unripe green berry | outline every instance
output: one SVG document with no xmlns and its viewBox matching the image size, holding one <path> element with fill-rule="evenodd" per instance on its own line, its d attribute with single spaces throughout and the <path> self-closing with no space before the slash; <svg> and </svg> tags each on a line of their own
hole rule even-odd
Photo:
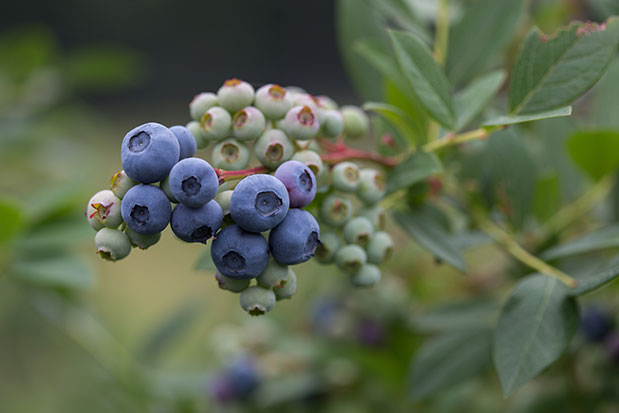
<svg viewBox="0 0 619 413">
<path fill-rule="evenodd" d="M 366 218 L 357 216 L 346 223 L 343 229 L 343 236 L 345 241 L 350 244 L 354 243 L 364 247 L 370 243 L 374 229 L 372 223 Z"/>
<path fill-rule="evenodd" d="M 381 274 L 380 269 L 376 266 L 372 264 L 365 264 L 357 271 L 350 276 L 350 280 L 353 285 L 357 287 L 369 287 L 373 286 L 379 282 L 381 278 Z"/>
<path fill-rule="evenodd" d="M 285 281 L 280 287 L 277 286 L 273 287 L 273 292 L 275 293 L 277 301 L 290 298 L 296 293 L 297 285 L 297 279 L 296 275 L 293 270 L 289 268 L 287 274 Z"/>
<path fill-rule="evenodd" d="M 321 230 L 320 238 L 321 244 L 317 248 L 314 255 L 315 259 L 322 263 L 329 263 L 333 262 L 335 255 L 340 247 L 341 242 L 336 233 Z"/>
<path fill-rule="evenodd" d="M 290 160 L 294 152 L 294 147 L 292 143 L 285 133 L 278 129 L 271 129 L 264 132 L 260 138 L 255 142 L 254 149 L 254 153 L 257 159 L 266 167 L 270 169 L 275 169 L 284 162 Z"/>
<path fill-rule="evenodd" d="M 324 165 L 320 156 L 317 152 L 310 150 L 302 150 L 297 152 L 293 155 L 292 159 L 303 163 L 309 167 L 312 171 L 317 178 L 324 170 Z"/>
<path fill-rule="evenodd" d="M 220 289 L 229 291 L 233 293 L 239 293 L 245 290 L 249 287 L 251 279 L 239 279 L 228 277 L 217 272 L 215 274 L 216 280 Z"/>
<path fill-rule="evenodd" d="M 178 201 L 172 193 L 170 188 L 169 181 L 169 176 L 165 176 L 167 177 L 159 183 L 160 190 L 161 189 L 165 194 L 171 203 L 178 203 Z"/>
<path fill-rule="evenodd" d="M 372 223 L 375 229 L 380 230 L 384 230 L 386 223 L 386 214 L 383 208 L 376 204 L 371 206 L 367 206 L 360 208 L 357 212 L 357 216 L 363 216 L 369 219 Z"/>
<path fill-rule="evenodd" d="M 247 146 L 233 138 L 230 138 L 218 143 L 214 148 L 211 157 L 214 167 L 229 170 L 240 170 L 246 168 L 250 160 L 250 152 Z"/>
<path fill-rule="evenodd" d="M 254 99 L 254 88 L 248 83 L 235 78 L 225 81 L 223 86 L 217 91 L 218 102 L 220 106 L 233 113 L 252 104 Z"/>
<path fill-rule="evenodd" d="M 275 306 L 276 298 L 275 294 L 272 290 L 263 288 L 258 286 L 252 286 L 243 291 L 240 296 L 240 303 L 242 308 L 252 316 L 256 316 L 263 315 L 270 311 Z"/>
<path fill-rule="evenodd" d="M 350 200 L 341 196 L 332 194 L 328 196 L 323 200 L 320 211 L 320 217 L 328 226 L 338 227 L 344 224 L 352 217 L 353 211 L 353 206 Z"/>
<path fill-rule="evenodd" d="M 205 133 L 201 126 L 199 121 L 191 121 L 186 124 L 186 128 L 190 131 L 196 141 L 197 149 L 204 149 L 208 145 L 208 141 L 206 137 Z"/>
<path fill-rule="evenodd" d="M 232 132 L 233 136 L 242 141 L 251 141 L 261 136 L 265 129 L 266 125 L 266 121 L 262 112 L 256 108 L 250 106 L 238 111 L 233 115 L 232 122 Z"/>
<path fill-rule="evenodd" d="M 128 177 L 129 176 L 122 170 L 113 175 L 110 182 L 111 189 L 115 196 L 121 200 L 129 189 L 138 183 Z"/>
<path fill-rule="evenodd" d="M 201 93 L 195 96 L 193 100 L 189 103 L 190 117 L 196 121 L 199 121 L 206 112 L 212 107 L 217 105 L 217 96 L 213 93 L 207 92 L 209 93 Z"/>
<path fill-rule="evenodd" d="M 345 245 L 338 250 L 335 256 L 336 263 L 339 268 L 349 273 L 356 273 L 367 261 L 367 256 L 364 250 L 358 245 L 353 244 L 349 245 Z"/>
<path fill-rule="evenodd" d="M 381 172 L 374 169 L 368 169 L 361 169 L 360 174 L 360 182 L 357 195 L 361 200 L 367 204 L 372 205 L 380 201 L 384 197 L 386 190 L 385 178 Z"/>
<path fill-rule="evenodd" d="M 232 120 L 230 114 L 223 108 L 217 106 L 209 109 L 200 120 L 200 124 L 203 130 L 203 134 L 207 140 L 214 141 L 220 140 L 229 136 L 232 124 Z"/>
<path fill-rule="evenodd" d="M 298 140 L 309 140 L 316 136 L 320 127 L 319 121 L 316 113 L 308 106 L 296 106 L 288 111 L 284 119 L 284 129 L 291 138 Z"/>
<path fill-rule="evenodd" d="M 230 212 L 230 200 L 233 193 L 233 190 L 226 190 L 219 193 L 215 196 L 215 200 L 220 206 L 222 210 L 224 216 L 229 214 Z"/>
<path fill-rule="evenodd" d="M 86 216 L 91 227 L 97 231 L 104 227 L 114 228 L 119 226 L 122 222 L 121 209 L 121 200 L 110 190 L 102 190 L 93 195 L 88 202 L 86 210 Z"/>
<path fill-rule="evenodd" d="M 154 245 L 159 241 L 161 237 L 161 233 L 151 234 L 150 235 L 142 234 L 137 233 L 127 226 L 125 229 L 125 233 L 126 233 L 133 247 L 137 247 L 144 250 Z"/>
<path fill-rule="evenodd" d="M 366 135 L 369 129 L 369 119 L 363 110 L 356 106 L 345 106 L 341 108 L 341 113 L 343 117 L 344 125 L 344 132 L 347 137 L 357 138 Z"/>
<path fill-rule="evenodd" d="M 351 162 L 346 161 L 335 165 L 331 172 L 332 184 L 334 188 L 343 192 L 355 192 L 358 190 L 360 182 L 360 171 L 357 165 Z"/>
<path fill-rule="evenodd" d="M 319 102 L 320 106 L 327 110 L 334 110 L 338 108 L 337 104 L 333 99 L 328 96 L 324 95 L 319 95 L 321 96 L 315 96 L 316 100 Z"/>
<path fill-rule="evenodd" d="M 267 266 L 263 272 L 257 277 L 257 282 L 259 286 L 266 288 L 283 287 L 287 281 L 288 273 L 288 265 L 283 265 L 277 262 L 271 257 Z"/>
<path fill-rule="evenodd" d="M 111 261 L 116 261 L 124 258 L 129 255 L 131 248 L 131 243 L 127 235 L 123 232 L 117 229 L 109 228 L 102 228 L 95 236 L 95 244 L 98 254 L 104 259 Z"/>
<path fill-rule="evenodd" d="M 257 90 L 255 98 L 255 106 L 268 118 L 274 120 L 282 119 L 293 106 L 293 95 L 284 88 L 278 85 L 272 84 L 267 84 Z"/>
<path fill-rule="evenodd" d="M 381 231 L 374 233 L 366 249 L 369 263 L 378 265 L 385 261 L 385 260 L 391 256 L 394 246 L 393 241 L 390 235 L 385 232 Z"/>
<path fill-rule="evenodd" d="M 328 137 L 336 137 L 343 133 L 344 127 L 344 120 L 342 115 L 339 111 L 335 110 L 325 110 L 324 113 L 321 124 L 323 134 Z"/>
</svg>

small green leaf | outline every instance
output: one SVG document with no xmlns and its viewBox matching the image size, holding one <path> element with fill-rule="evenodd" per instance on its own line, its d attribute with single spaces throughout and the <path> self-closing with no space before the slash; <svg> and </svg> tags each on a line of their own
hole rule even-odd
<svg viewBox="0 0 619 413">
<path fill-rule="evenodd" d="M 211 256 L 210 247 L 204 251 L 200 256 L 194 267 L 194 269 L 198 270 L 211 271 L 216 271 L 216 268 L 212 260 Z"/>
<path fill-rule="evenodd" d="M 590 131 L 578 132 L 571 136 L 567 143 L 568 151 L 574 162 L 590 175 L 593 179 L 597 180 L 614 171 L 619 167 L 619 132 L 610 130 L 599 130 L 595 131 Z"/>
<path fill-rule="evenodd" d="M 509 95 L 509 110 L 512 115 L 523 113 L 536 113 L 568 105 L 592 87 L 607 69 L 616 54 L 619 38 L 619 18 L 611 18 L 605 24 L 585 23 L 575 23 L 549 37 L 535 28 L 529 34 L 520 50 L 512 72 Z"/>
<path fill-rule="evenodd" d="M 570 295 L 578 296 L 595 290 L 615 280 L 619 275 L 619 257 L 614 257 L 594 271 L 590 273 L 573 274 L 573 276 L 578 282 L 577 287 L 569 291 Z"/>
<path fill-rule="evenodd" d="M 568 288 L 556 279 L 540 274 L 536 274 L 524 278 L 518 283 L 504 306 L 495 331 L 493 356 L 495 365 L 505 396 L 510 395 L 520 386 L 537 375 L 560 356 L 564 352 L 578 327 L 578 309 L 575 300 L 568 296 Z"/>
<path fill-rule="evenodd" d="M 430 116 L 450 131 L 455 128 L 455 116 L 450 94 L 450 86 L 441 66 L 435 61 L 429 49 L 414 36 L 408 33 L 390 30 L 390 34 L 395 53 L 402 75 L 407 83 Z"/>
<path fill-rule="evenodd" d="M 489 73 L 477 79 L 470 84 L 454 96 L 454 107 L 456 115 L 456 131 L 460 130 L 466 126 L 479 115 L 497 93 L 505 80 L 506 76 L 505 71 L 499 70 Z"/>
<path fill-rule="evenodd" d="M 462 272 L 466 272 L 466 265 L 462 251 L 459 249 L 449 233 L 445 229 L 427 209 L 423 208 L 406 212 L 402 212 L 398 211 L 394 213 L 394 217 L 401 227 L 415 239 L 421 246 L 440 259 L 451 265 Z"/>
<path fill-rule="evenodd" d="M 94 287 L 94 276 L 91 268 L 86 261 L 79 258 L 67 255 L 56 255 L 51 257 L 35 259 L 29 258 L 19 259 L 12 266 L 11 271 L 17 279 L 43 287 L 60 287 L 84 290 Z"/>
<path fill-rule="evenodd" d="M 410 142 L 414 143 L 415 137 L 418 133 L 415 127 L 414 121 L 402 110 L 394 106 L 385 103 L 371 102 L 367 102 L 363 107 L 366 111 L 375 112 L 383 117 L 398 130 L 401 135 Z"/>
<path fill-rule="evenodd" d="M 472 329 L 472 330 L 446 334 L 430 339 L 419 349 L 413 362 L 410 382 L 409 386 L 411 395 L 416 398 L 431 396 L 451 386 L 459 383 L 475 375 L 486 367 L 490 362 L 492 335 L 490 329 Z"/>
<path fill-rule="evenodd" d="M 22 226 L 22 215 L 20 206 L 16 203 L 5 200 L 0 200 L 0 244 L 9 240 L 16 236 Z"/>
<path fill-rule="evenodd" d="M 572 112 L 572 107 L 570 106 L 560 108 L 541 112 L 524 115 L 510 116 L 502 116 L 488 120 L 483 123 L 484 127 L 504 126 L 516 124 L 525 123 L 546 119 L 571 116 Z"/>
<path fill-rule="evenodd" d="M 570 241 L 556 246 L 547 250 L 542 255 L 542 259 L 549 260 L 559 259 L 575 255 L 598 251 L 600 250 L 619 247 L 619 225 L 613 225 L 603 228 Z"/>
<path fill-rule="evenodd" d="M 415 153 L 399 164 L 390 172 L 387 178 L 387 193 L 391 193 L 403 188 L 406 188 L 430 176 L 438 174 L 443 171 L 442 165 L 436 154 L 420 151 Z"/>
</svg>

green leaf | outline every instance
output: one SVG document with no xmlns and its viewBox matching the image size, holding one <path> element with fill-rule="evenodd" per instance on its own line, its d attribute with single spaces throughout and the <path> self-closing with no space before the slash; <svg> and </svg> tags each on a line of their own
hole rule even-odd
<svg viewBox="0 0 619 413">
<path fill-rule="evenodd" d="M 442 165 L 438 157 L 433 153 L 418 151 L 396 166 L 389 174 L 387 180 L 387 193 L 391 193 L 403 188 L 406 188 L 430 176 L 438 174 L 443 171 Z"/>
<path fill-rule="evenodd" d="M 556 279 L 540 274 L 536 274 L 524 278 L 518 283 L 504 306 L 496 328 L 494 340 L 494 361 L 504 393 L 507 396 L 514 392 L 517 388 L 538 374 L 560 356 L 567 347 L 578 327 L 578 310 L 576 301 L 568 296 L 568 288 Z"/>
<path fill-rule="evenodd" d="M 524 9 L 522 0 L 478 0 L 467 2 L 464 7 L 464 14 L 462 18 L 451 26 L 446 64 L 447 75 L 453 84 L 461 84 L 467 81 L 495 61 L 500 53 L 506 49 L 516 30 L 523 14 Z"/>
<path fill-rule="evenodd" d="M 559 259 L 575 255 L 598 251 L 600 250 L 619 247 L 619 224 L 602 228 L 598 230 L 549 249 L 542 254 L 542 259 L 549 260 Z"/>
<path fill-rule="evenodd" d="M 17 247 L 21 249 L 30 251 L 37 250 L 41 250 L 45 251 L 63 249 L 79 244 L 93 237 L 95 233 L 81 215 L 78 220 L 74 217 L 64 218 L 57 218 L 45 222 L 30 229 L 20 237 L 17 243 Z"/>
<path fill-rule="evenodd" d="M 490 329 L 474 329 L 467 331 L 447 334 L 430 339 L 419 349 L 413 362 L 410 382 L 409 386 L 411 395 L 416 398 L 420 398 L 430 396 L 472 377 L 485 368 L 490 362 L 492 335 Z"/>
<path fill-rule="evenodd" d="M 454 107 L 456 115 L 456 131 L 460 130 L 466 126 L 479 115 L 490 102 L 499 90 L 506 77 L 505 71 L 499 70 L 489 73 L 477 79 L 471 83 L 465 88 L 457 93 L 454 97 Z"/>
<path fill-rule="evenodd" d="M 404 230 L 412 236 L 420 245 L 438 258 L 451 265 L 462 272 L 466 272 L 466 265 L 462 251 L 456 245 L 450 234 L 446 230 L 426 208 L 423 208 L 406 212 L 395 211 L 394 215 L 396 220 Z"/>
<path fill-rule="evenodd" d="M 599 130 L 595 131 L 588 131 L 578 132 L 570 137 L 567 143 L 568 152 L 576 164 L 590 175 L 593 179 L 597 180 L 614 171 L 619 167 L 619 132 L 610 130 Z"/>
<path fill-rule="evenodd" d="M 216 271 L 216 268 L 212 260 L 211 256 L 210 247 L 204 251 L 200 256 L 194 267 L 194 269 L 198 270 L 211 271 Z"/>
<path fill-rule="evenodd" d="M 570 106 L 560 108 L 541 112 L 524 115 L 508 116 L 502 116 L 488 120 L 483 123 L 483 127 L 505 126 L 510 125 L 524 123 L 546 119 L 556 118 L 560 117 L 571 116 L 572 112 L 572 107 Z"/>
<path fill-rule="evenodd" d="M 424 332 L 451 332 L 464 330 L 468 331 L 474 328 L 487 327 L 487 328 L 494 327 L 498 316 L 499 304 L 496 300 L 483 297 L 477 297 L 473 299 L 462 300 L 439 305 L 417 315 L 412 317 L 412 325 L 416 330 Z"/>
<path fill-rule="evenodd" d="M 411 3 L 407 0 L 366 0 L 374 8 L 382 13 L 386 17 L 394 21 L 400 26 L 418 37 L 425 43 L 429 45 L 432 44 L 432 38 L 424 24 L 416 15 Z"/>
<path fill-rule="evenodd" d="M 619 40 L 619 18 L 612 18 L 602 25 L 590 23 L 575 23 L 549 37 L 536 28 L 530 32 L 520 50 L 512 72 L 509 95 L 509 109 L 511 114 L 528 113 L 536 113 L 568 105 L 587 91 L 597 82 L 608 67 L 615 56 Z"/>
<path fill-rule="evenodd" d="M 403 77 L 429 115 L 446 128 L 452 131 L 455 127 L 455 116 L 450 94 L 450 86 L 441 66 L 435 61 L 429 49 L 414 36 L 403 32 L 389 30 L 396 57 Z"/>
<path fill-rule="evenodd" d="M 369 102 L 363 105 L 363 108 L 367 111 L 375 112 L 383 117 L 398 130 L 401 135 L 411 143 L 415 143 L 415 138 L 419 133 L 413 120 L 403 111 L 397 107 L 385 103 Z"/>
<path fill-rule="evenodd" d="M 595 290 L 615 280 L 619 275 L 619 257 L 614 257 L 602 265 L 592 272 L 585 272 L 574 274 L 572 275 L 578 282 L 577 287 L 569 291 L 570 295 L 578 296 Z"/>
<path fill-rule="evenodd" d="M 16 203 L 6 200 L 0 200 L 0 244 L 9 240 L 16 236 L 22 226 L 22 216 L 20 206 Z"/>
<path fill-rule="evenodd" d="M 43 287 L 58 287 L 84 290 L 94 287 L 94 276 L 91 268 L 86 261 L 79 258 L 67 255 L 56 255 L 51 257 L 35 259 L 30 257 L 17 260 L 13 265 L 11 270 L 17 279 Z"/>
<path fill-rule="evenodd" d="M 561 204 L 561 191 L 559 177 L 556 173 L 548 173 L 537 177 L 533 199 L 533 208 L 535 215 L 539 222 L 544 222 L 549 218 L 557 211 Z"/>
</svg>

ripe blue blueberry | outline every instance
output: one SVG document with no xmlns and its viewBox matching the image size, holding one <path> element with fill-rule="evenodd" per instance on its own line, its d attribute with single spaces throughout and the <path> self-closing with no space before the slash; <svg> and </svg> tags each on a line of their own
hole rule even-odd
<svg viewBox="0 0 619 413">
<path fill-rule="evenodd" d="M 354 273 L 358 271 L 362 266 L 366 264 L 367 260 L 367 256 L 364 250 L 360 246 L 355 244 L 347 245 L 340 248 L 337 252 L 335 256 L 335 260 L 338 267 L 345 271 L 350 273 Z"/>
<path fill-rule="evenodd" d="M 221 226 L 223 219 L 222 209 L 216 201 L 212 200 L 205 204 L 196 208 L 189 207 L 183 204 L 177 205 L 172 212 L 170 224 L 173 232 L 180 239 L 186 242 L 199 242 L 205 244 L 208 239 L 215 235 Z"/>
<path fill-rule="evenodd" d="M 243 229 L 250 232 L 262 232 L 271 229 L 280 223 L 286 216 L 289 206 L 289 198 L 287 190 L 283 183 L 273 176 L 264 174 L 258 174 L 256 175 L 251 175 L 241 180 L 234 190 L 230 202 L 230 210 L 232 219 Z"/>
<path fill-rule="evenodd" d="M 215 274 L 216 280 L 220 289 L 229 291 L 233 293 L 239 293 L 243 291 L 249 287 L 251 280 L 249 279 L 239 279 L 228 277 L 217 272 Z"/>
<path fill-rule="evenodd" d="M 199 121 L 204 114 L 212 107 L 217 105 L 217 96 L 213 93 L 207 92 L 209 93 L 201 93 L 195 96 L 189 105 L 190 115 L 193 120 Z"/>
<path fill-rule="evenodd" d="M 580 323 L 580 328 L 588 339 L 595 342 L 603 341 L 612 329 L 612 321 L 608 313 L 602 309 L 597 307 L 591 307 L 582 312 Z"/>
<path fill-rule="evenodd" d="M 229 134 L 231 129 L 232 121 L 230 114 L 224 109 L 218 106 L 216 106 L 209 109 L 200 120 L 200 124 L 202 128 L 203 134 L 207 140 L 213 141 L 217 141 L 227 137 Z"/>
<path fill-rule="evenodd" d="M 376 284 L 380 281 L 381 277 L 381 273 L 379 268 L 375 265 L 371 264 L 364 264 L 355 272 L 350 276 L 350 280 L 353 285 L 359 287 L 370 287 Z"/>
<path fill-rule="evenodd" d="M 254 144 L 254 153 L 257 159 L 265 166 L 270 169 L 274 169 L 284 162 L 289 160 L 293 156 L 294 150 L 293 144 L 284 132 L 278 129 L 269 129 L 264 132 Z"/>
<path fill-rule="evenodd" d="M 204 149 L 208 145 L 208 141 L 204 131 L 201 126 L 199 121 L 191 121 L 185 125 L 186 127 L 191 133 L 194 137 L 196 142 L 197 149 Z"/>
<path fill-rule="evenodd" d="M 377 265 L 385 261 L 392 253 L 394 246 L 393 241 L 391 237 L 388 233 L 380 231 L 374 233 L 366 249 L 369 263 Z"/>
<path fill-rule="evenodd" d="M 259 286 L 266 288 L 281 287 L 287 282 L 288 276 L 288 266 L 279 263 L 271 258 L 266 268 L 256 279 Z"/>
<path fill-rule="evenodd" d="M 170 131 L 174 134 L 178 141 L 180 150 L 179 155 L 179 160 L 191 157 L 194 155 L 197 149 L 197 145 L 196 140 L 190 130 L 184 126 L 179 125 L 170 127 Z"/>
<path fill-rule="evenodd" d="M 93 195 L 88 202 L 86 210 L 86 216 L 91 227 L 97 231 L 104 227 L 117 227 L 122 223 L 121 210 L 121 200 L 110 190 L 102 190 Z"/>
<path fill-rule="evenodd" d="M 372 223 L 366 218 L 357 216 L 346 223 L 343 229 L 343 236 L 345 241 L 350 244 L 357 244 L 365 247 L 370 243 L 374 230 Z"/>
<path fill-rule="evenodd" d="M 287 112 L 283 123 L 285 131 L 291 138 L 299 140 L 308 140 L 313 138 L 318 133 L 320 126 L 317 116 L 309 106 L 295 106 Z"/>
<path fill-rule="evenodd" d="M 210 164 L 204 160 L 199 158 L 188 158 L 180 161 L 174 166 L 170 172 L 169 181 L 170 190 L 176 199 L 181 203 L 194 208 L 204 205 L 215 197 L 219 184 L 217 174 Z"/>
<path fill-rule="evenodd" d="M 382 199 L 386 192 L 385 179 L 381 172 L 374 169 L 365 168 L 367 169 L 361 169 L 360 174 L 360 181 L 357 196 L 364 202 L 369 205 L 373 205 Z"/>
<path fill-rule="evenodd" d="M 284 88 L 278 85 L 272 84 L 268 84 L 263 86 L 256 91 L 255 102 L 255 106 L 262 111 L 265 116 L 270 119 L 275 120 L 283 118 L 293 105 L 293 95 Z"/>
<path fill-rule="evenodd" d="M 159 241 L 161 237 L 161 233 L 151 234 L 148 235 L 144 234 L 140 234 L 133 231 L 130 227 L 126 227 L 125 232 L 131 242 L 132 246 L 144 250 L 154 245 Z"/>
<path fill-rule="evenodd" d="M 125 233 L 117 229 L 107 228 L 103 228 L 98 231 L 95 237 L 95 245 L 98 253 L 104 260 L 115 261 L 124 258 L 129 255 L 131 248 L 131 242 Z"/>
<path fill-rule="evenodd" d="M 248 83 L 235 78 L 225 81 L 223 86 L 217 92 L 218 100 L 218 104 L 233 114 L 240 109 L 251 105 L 254 99 L 254 88 Z"/>
<path fill-rule="evenodd" d="M 124 197 L 121 208 L 122 218 L 131 229 L 140 234 L 155 234 L 162 231 L 169 224 L 171 213 L 171 207 L 170 202 L 165 194 L 160 188 L 150 185 L 138 185 L 131 188 Z"/>
<path fill-rule="evenodd" d="M 315 176 L 311 169 L 299 161 L 291 160 L 281 164 L 273 175 L 282 182 L 286 188 L 288 192 L 290 200 L 290 207 L 295 208 L 302 208 L 310 204 L 316 194 L 317 185 Z"/>
<path fill-rule="evenodd" d="M 356 164 L 347 161 L 336 164 L 331 171 L 332 183 L 334 188 L 343 192 L 355 192 L 358 190 L 360 182 L 360 171 Z"/>
<path fill-rule="evenodd" d="M 341 108 L 341 113 L 343 117 L 344 125 L 344 132 L 347 137 L 358 138 L 367 134 L 369 129 L 369 119 L 363 110 L 356 106 L 345 106 Z"/>
<path fill-rule="evenodd" d="M 258 286 L 252 286 L 243 291 L 240 296 L 240 303 L 242 308 L 252 316 L 256 316 L 263 315 L 272 310 L 276 302 L 276 297 L 274 291 Z"/>
<path fill-rule="evenodd" d="M 296 293 L 297 285 L 297 279 L 296 275 L 292 269 L 288 268 L 288 270 L 284 282 L 280 283 L 280 286 L 273 286 L 273 292 L 275 293 L 277 301 L 290 298 Z"/>
<path fill-rule="evenodd" d="M 319 262 L 324 263 L 329 263 L 333 262 L 335 255 L 340 247 L 341 246 L 341 242 L 337 234 L 331 232 L 325 231 L 321 231 L 321 244 L 317 248 L 315 253 L 315 257 Z"/>
<path fill-rule="evenodd" d="M 250 151 L 246 145 L 233 138 L 229 138 L 220 142 L 214 147 L 211 155 L 211 159 L 215 167 L 227 170 L 240 170 L 247 167 L 249 163 L 251 155 Z"/>
<path fill-rule="evenodd" d="M 133 180 L 126 174 L 124 170 L 122 170 L 113 175 L 110 181 L 110 188 L 116 197 L 122 199 L 126 193 L 129 189 L 138 184 Z"/>
<path fill-rule="evenodd" d="M 211 257 L 218 271 L 222 274 L 232 278 L 241 279 L 249 279 L 254 278 L 264 271 L 268 263 L 269 257 L 269 251 L 267 242 L 262 235 L 245 231 L 237 225 L 230 225 L 219 232 L 212 243 L 211 248 Z"/>
<path fill-rule="evenodd" d="M 317 222 L 313 216 L 307 211 L 300 209 L 290 209 L 284 220 L 279 225 L 272 229 L 269 235 L 269 246 L 274 259 L 281 264 L 292 265 L 298 264 L 309 260 L 314 254 L 320 242 L 320 230 Z"/>
<path fill-rule="evenodd" d="M 352 217 L 353 211 L 353 205 L 350 200 L 340 195 L 333 194 L 328 196 L 323 200 L 320 211 L 320 217 L 326 224 L 334 227 L 338 227 L 344 224 Z"/>
<path fill-rule="evenodd" d="M 179 158 L 180 148 L 177 138 L 168 128 L 158 123 L 150 122 L 137 127 L 132 130 L 123 138 L 121 150 L 121 160 L 123 168 L 128 176 L 139 183 L 152 183 L 160 181 L 165 178 Z"/>
<path fill-rule="evenodd" d="M 254 107 L 249 106 L 236 112 L 235 113 L 232 118 L 232 132 L 233 136 L 242 141 L 251 141 L 261 136 L 265 129 L 266 123 L 265 117 L 261 111 Z"/>
</svg>

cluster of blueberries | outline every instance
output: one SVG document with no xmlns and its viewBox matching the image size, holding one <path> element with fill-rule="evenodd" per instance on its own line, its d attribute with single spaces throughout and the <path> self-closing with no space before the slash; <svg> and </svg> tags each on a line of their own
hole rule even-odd
<svg viewBox="0 0 619 413">
<path fill-rule="evenodd" d="M 323 163 L 313 138 L 348 137 L 361 136 L 367 132 L 368 118 L 359 107 L 344 107 L 340 109 L 328 97 L 314 97 L 300 91 L 292 92 L 277 85 L 266 85 L 256 91 L 248 83 L 235 79 L 225 82 L 217 94 L 201 93 L 190 103 L 190 114 L 195 119 L 185 126 L 167 127 L 157 123 L 145 123 L 128 132 L 122 141 L 121 158 L 123 169 L 111 178 L 111 189 L 98 192 L 89 200 L 86 213 L 90 225 L 96 230 L 95 245 L 101 257 L 114 261 L 126 257 L 133 247 L 145 249 L 157 243 L 168 224 L 181 241 L 206 243 L 212 237 L 211 254 L 219 287 L 240 294 L 241 306 L 252 315 L 261 315 L 271 310 L 277 300 L 291 297 L 296 291 L 296 275 L 289 266 L 305 262 L 315 255 L 321 263 L 335 263 L 350 274 L 353 285 L 371 286 L 381 278 L 377 265 L 388 257 L 393 245 L 388 233 L 380 231 L 384 213 L 377 203 L 385 194 L 383 174 L 373 169 L 361 169 L 352 162 L 341 162 L 329 170 Z M 222 179 L 222 172 L 238 171 L 248 166 L 250 155 L 246 143 L 254 140 L 254 154 L 264 167 L 274 173 L 237 174 L 240 181 L 233 187 Z M 208 162 L 194 156 L 197 150 L 206 146 L 209 141 L 216 142 L 211 161 L 217 170 Z M 346 196 L 353 192 L 365 206 L 357 209 L 357 216 L 353 217 L 354 202 Z M 322 220 L 325 230 L 323 238 L 315 216 Z M 311 205 L 318 191 L 328 193 Z"/>
</svg>

